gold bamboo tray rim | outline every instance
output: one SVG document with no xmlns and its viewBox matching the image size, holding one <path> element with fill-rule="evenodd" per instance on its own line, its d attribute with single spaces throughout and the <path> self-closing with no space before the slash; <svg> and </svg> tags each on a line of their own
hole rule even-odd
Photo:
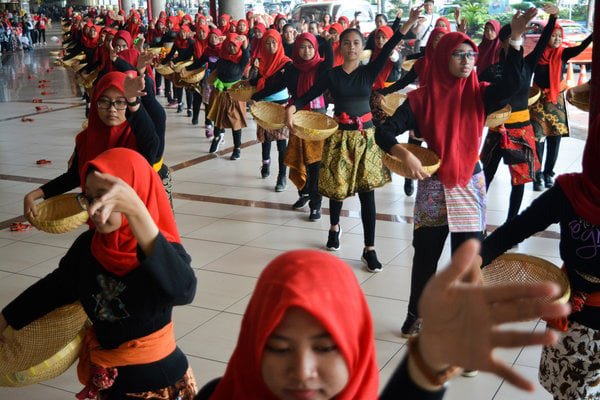
<svg viewBox="0 0 600 400">
<path fill-rule="evenodd" d="M 285 108 L 281 105 L 276 103 L 264 101 L 254 103 L 250 107 L 250 112 L 257 124 L 265 129 L 272 130 L 277 130 L 283 128 L 285 125 Z"/>
<path fill-rule="evenodd" d="M 336 120 L 325 114 L 307 110 L 300 110 L 294 114 L 294 134 L 305 140 L 314 141 L 324 140 L 339 130 L 339 126 Z"/>
<path fill-rule="evenodd" d="M 503 124 L 510 116 L 512 109 L 508 103 L 507 105 L 500 109 L 488 115 L 485 121 L 485 126 L 490 127 L 495 127 Z"/>
<path fill-rule="evenodd" d="M 429 174 L 432 175 L 438 170 L 441 164 L 440 158 L 436 153 L 429 149 L 409 143 L 402 143 L 400 145 L 409 151 L 421 161 L 423 169 Z M 383 153 L 383 162 L 385 166 L 393 172 L 404 177 L 412 178 L 408 173 L 404 165 L 399 159 L 392 155 L 387 153 Z"/>
<path fill-rule="evenodd" d="M 38 216 L 36 218 L 31 211 L 27 213 L 26 217 L 30 223 L 38 229 L 50 233 L 65 233 L 77 228 L 87 222 L 89 216 L 85 202 L 81 194 L 69 193 L 64 194 L 52 197 L 36 205 L 37 212 Z"/>
</svg>

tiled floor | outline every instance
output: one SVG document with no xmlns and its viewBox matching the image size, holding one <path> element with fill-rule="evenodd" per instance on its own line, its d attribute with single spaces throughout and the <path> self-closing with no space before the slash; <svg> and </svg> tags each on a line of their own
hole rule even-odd
<svg viewBox="0 0 600 400">
<path fill-rule="evenodd" d="M 209 141 L 204 137 L 203 126 L 192 127 L 189 119 L 171 109 L 167 111 L 168 127 L 165 160 L 168 165 L 180 167 L 173 173 L 176 217 L 185 247 L 192 256 L 198 280 L 198 291 L 193 304 L 177 308 L 174 317 L 178 344 L 188 356 L 200 385 L 222 374 L 235 344 L 242 315 L 259 273 L 269 260 L 287 250 L 301 248 L 323 248 L 327 237 L 328 216 L 316 223 L 308 222 L 306 209 L 298 213 L 289 207 L 298 197 L 291 183 L 283 193 L 274 192 L 276 171 L 267 179 L 260 179 L 260 145 L 253 143 L 256 127 L 251 119 L 242 139 L 248 143 L 239 161 L 229 161 L 231 137 L 228 132 L 224 154 L 187 166 L 181 163 L 207 155 Z M 0 306 L 4 305 L 24 289 L 53 269 L 74 239 L 84 228 L 64 235 L 53 235 L 33 230 L 19 233 L 9 232 L 8 221 L 21 215 L 23 195 L 38 186 L 41 179 L 53 178 L 64 171 L 73 147 L 74 137 L 83 122 L 83 103 L 73 94 L 68 75 L 63 69 L 53 69 L 48 53 L 49 47 L 4 58 L 0 77 L 0 223 L 4 222 L 0 231 Z M 398 335 L 407 307 L 412 252 L 410 224 L 414 197 L 405 197 L 402 190 L 403 180 L 395 175 L 393 182 L 377 192 L 377 251 L 385 267 L 382 273 L 374 275 L 364 271 L 361 261 L 362 233 L 358 198 L 348 199 L 344 205 L 342 249 L 336 254 L 351 265 L 366 294 L 374 318 L 377 355 L 383 385 L 405 352 L 405 340 Z M 522 393 L 495 376 L 480 373 L 476 378 L 458 378 L 453 381 L 446 399 L 542 400 L 551 398 L 540 388 L 533 394 Z M 1 399 L 69 399 L 80 389 L 73 366 L 66 374 L 47 382 L 19 389 L 0 388 Z M 501 166 L 489 194 L 488 220 L 492 226 L 503 222 L 507 209 L 509 190 L 509 178 L 506 167 Z M 536 381 L 540 348 L 500 350 L 496 355 Z M 547 258 L 559 264 L 557 227 L 550 227 L 543 235 L 529 239 L 518 250 Z M 580 170 L 582 140 L 567 138 L 563 143 L 557 168 L 559 172 Z M 33 98 L 42 98 L 51 111 L 36 113 Z M 527 204 L 537 195 L 528 184 L 523 204 Z M 521 325 L 525 330 L 543 329 L 543 323 L 533 322 Z M 51 164 L 39 166 L 34 162 L 42 158 L 52 160 Z M 49 80 L 47 89 L 38 88 L 40 80 Z M 449 251 L 446 247 L 442 263 L 448 261 Z M 33 122 L 22 122 L 22 116 L 33 118 Z M 53 93 L 41 96 L 42 91 Z"/>
</svg>

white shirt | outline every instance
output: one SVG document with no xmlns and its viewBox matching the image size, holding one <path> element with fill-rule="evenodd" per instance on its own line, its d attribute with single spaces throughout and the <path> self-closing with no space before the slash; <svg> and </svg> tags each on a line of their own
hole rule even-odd
<svg viewBox="0 0 600 400">
<path fill-rule="evenodd" d="M 435 22 L 440 17 L 436 14 L 432 13 L 433 14 L 423 14 L 421 17 L 425 18 L 425 20 L 420 26 L 418 31 L 416 35 L 420 42 L 420 47 L 424 47 L 428 40 L 431 33 L 435 27 Z"/>
</svg>

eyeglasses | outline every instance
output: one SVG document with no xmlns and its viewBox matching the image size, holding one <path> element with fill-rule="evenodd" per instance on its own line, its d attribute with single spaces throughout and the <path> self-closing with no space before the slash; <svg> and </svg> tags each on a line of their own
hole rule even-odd
<svg viewBox="0 0 600 400">
<path fill-rule="evenodd" d="M 99 109 L 110 109 L 112 105 L 113 106 L 114 106 L 116 110 L 123 110 L 127 108 L 127 104 L 126 100 L 119 100 L 113 101 L 101 99 L 96 102 L 96 103 Z"/>
<path fill-rule="evenodd" d="M 451 53 L 452 57 L 453 57 L 460 60 L 465 59 L 473 59 L 477 58 L 478 54 L 478 52 L 472 51 L 467 51 L 469 52 L 463 51 L 456 51 Z"/>
</svg>

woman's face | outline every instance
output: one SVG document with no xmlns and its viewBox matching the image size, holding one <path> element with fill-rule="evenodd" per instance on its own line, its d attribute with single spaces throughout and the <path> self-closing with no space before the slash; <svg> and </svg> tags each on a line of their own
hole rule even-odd
<svg viewBox="0 0 600 400">
<path fill-rule="evenodd" d="M 330 24 L 331 18 L 328 14 L 325 14 L 323 17 L 323 21 L 325 25 L 326 25 Z"/>
<path fill-rule="evenodd" d="M 330 37 L 332 42 L 338 42 L 339 40 L 339 33 L 334 29 L 330 29 L 329 34 L 330 32 Z"/>
<path fill-rule="evenodd" d="M 126 41 L 124 39 L 120 38 L 118 39 L 117 39 L 113 45 L 114 49 L 119 53 L 124 50 L 128 49 L 128 45 Z"/>
<path fill-rule="evenodd" d="M 102 180 L 92 172 L 91 172 L 86 175 L 85 192 L 87 198 L 90 205 L 102 197 L 109 189 L 104 181 Z M 120 228 L 122 224 L 122 214 L 119 212 L 112 212 L 104 224 L 100 219 L 100 211 L 90 215 L 90 218 L 95 225 L 96 231 L 102 234 L 106 234 L 114 232 Z"/>
<path fill-rule="evenodd" d="M 255 36 L 257 39 L 261 39 L 263 37 L 263 33 L 262 31 L 258 29 L 254 29 L 255 35 Z"/>
<path fill-rule="evenodd" d="M 309 25 L 308 31 L 316 37 L 319 35 L 319 28 L 318 23 L 314 22 L 311 22 Z"/>
<path fill-rule="evenodd" d="M 213 46 L 219 45 L 218 44 L 219 40 L 218 35 L 214 33 L 210 33 L 209 36 L 209 44 Z"/>
<path fill-rule="evenodd" d="M 276 53 L 278 49 L 278 44 L 276 40 L 269 36 L 265 42 L 265 48 L 269 54 L 276 54 Z"/>
<path fill-rule="evenodd" d="M 126 121 L 125 113 L 127 106 L 125 97 L 123 93 L 114 87 L 110 87 L 100 95 L 97 102 L 99 118 L 107 126 L 112 127 L 120 125 Z"/>
<path fill-rule="evenodd" d="M 470 53 L 474 51 L 472 46 L 466 43 L 461 43 L 451 54 L 449 65 L 449 70 L 452 75 L 457 78 L 467 78 L 471 73 L 473 69 L 476 59 L 477 58 Z"/>
<path fill-rule="evenodd" d="M 133 24 L 137 24 L 139 23 L 139 19 L 135 16 L 132 16 L 131 20 Z"/>
<path fill-rule="evenodd" d="M 227 49 L 230 54 L 234 55 L 238 53 L 238 48 L 235 44 L 230 42 L 228 45 Z"/>
<path fill-rule="evenodd" d="M 387 36 L 382 32 L 378 32 L 375 38 L 375 45 L 379 48 L 381 49 L 385 44 L 388 40 Z"/>
<path fill-rule="evenodd" d="M 348 25 L 349 24 L 347 24 L 345 19 L 340 19 L 338 22 L 341 24 L 344 30 L 347 29 Z"/>
<path fill-rule="evenodd" d="M 554 48 L 558 48 L 561 46 L 562 42 L 562 32 L 558 29 L 553 32 L 549 42 L 550 46 Z"/>
<path fill-rule="evenodd" d="M 172 30 L 174 26 L 173 22 L 171 20 L 167 20 L 167 28 L 170 30 Z"/>
<path fill-rule="evenodd" d="M 220 27 L 225 27 L 227 24 L 227 19 L 225 18 L 221 18 L 219 21 Z"/>
<path fill-rule="evenodd" d="M 315 55 L 315 50 L 313 45 L 310 41 L 306 40 L 303 40 L 299 47 L 299 55 L 302 60 L 309 61 L 313 59 Z"/>
<path fill-rule="evenodd" d="M 90 38 L 94 39 L 95 38 L 98 36 L 98 31 L 96 29 L 90 28 L 92 29 L 89 29 L 88 33 Z"/>
<path fill-rule="evenodd" d="M 484 28 L 484 37 L 488 39 L 488 40 L 492 40 L 496 39 L 497 35 L 497 34 L 492 24 L 488 23 L 487 23 Z"/>
<path fill-rule="evenodd" d="M 164 27 L 163 23 L 161 22 L 157 22 L 156 25 L 156 29 L 160 31 L 162 31 Z"/>
<path fill-rule="evenodd" d="M 341 49 L 343 57 L 345 61 L 350 60 L 357 60 L 362 53 L 363 49 L 363 42 L 361 38 L 358 33 L 354 32 L 350 32 L 345 35 L 341 41 Z"/>
<path fill-rule="evenodd" d="M 288 44 L 290 44 L 294 42 L 294 30 L 291 26 L 287 26 L 283 31 L 283 40 Z"/>
<path fill-rule="evenodd" d="M 205 30 L 201 29 L 199 31 L 199 35 L 201 40 L 206 40 L 207 36 L 207 32 Z"/>
<path fill-rule="evenodd" d="M 283 28 L 287 23 L 287 22 L 284 18 L 280 18 L 278 21 L 277 26 L 279 31 L 281 31 Z"/>
<path fill-rule="evenodd" d="M 448 27 L 446 25 L 445 21 L 441 20 L 439 20 L 438 22 L 437 20 L 435 27 L 438 28 L 448 29 Z"/>
<path fill-rule="evenodd" d="M 155 29 L 156 27 L 156 23 L 153 21 L 152 21 L 148 23 L 148 28 L 151 29 Z"/>
<path fill-rule="evenodd" d="M 342 391 L 349 381 L 349 370 L 343 357 L 332 337 L 318 320 L 305 310 L 297 307 L 292 307 L 287 310 L 279 324 L 267 339 L 261 361 L 261 375 L 265 384 L 276 397 L 281 400 L 319 400 L 332 399 Z"/>
<path fill-rule="evenodd" d="M 188 37 L 188 33 L 183 29 L 181 29 L 178 33 L 178 34 L 181 40 L 182 39 L 187 39 Z"/>
<path fill-rule="evenodd" d="M 238 23 L 237 29 L 238 33 L 242 34 L 246 31 L 247 27 L 246 23 L 241 21 Z"/>
<path fill-rule="evenodd" d="M 387 24 L 386 20 L 381 16 L 379 16 L 375 18 L 376 27 L 379 28 Z"/>
</svg>

